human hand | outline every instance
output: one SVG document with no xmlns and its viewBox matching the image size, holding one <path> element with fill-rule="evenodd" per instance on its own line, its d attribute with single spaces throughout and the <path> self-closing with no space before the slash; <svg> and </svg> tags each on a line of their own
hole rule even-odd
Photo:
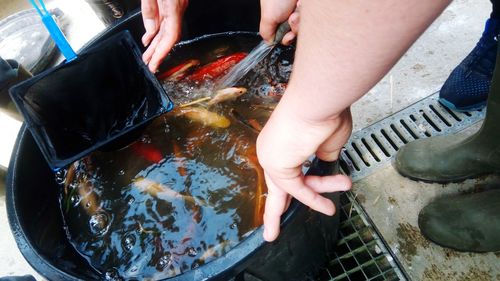
<svg viewBox="0 0 500 281">
<path fill-rule="evenodd" d="M 259 161 L 264 170 L 268 191 L 265 207 L 264 218 L 264 239 L 269 242 L 276 239 L 280 230 L 280 217 L 287 209 L 292 196 L 306 205 L 319 212 L 329 215 L 335 214 L 335 207 L 332 201 L 320 195 L 320 193 L 349 190 L 351 184 L 350 179 L 345 175 L 319 176 L 304 176 L 302 172 L 302 165 L 314 152 L 318 158 L 327 161 L 333 161 L 338 159 L 342 146 L 348 141 L 352 128 L 352 121 L 349 108 L 334 118 L 318 122 L 309 120 L 300 116 L 300 110 L 296 110 L 288 104 L 286 92 L 282 99 L 257 139 L 257 153 Z"/>
<path fill-rule="evenodd" d="M 180 39 L 181 31 L 181 19 L 188 4 L 188 0 L 142 0 L 141 5 L 143 21 L 146 31 L 142 38 L 142 42 L 144 46 L 149 46 L 143 55 L 143 60 L 148 66 L 151 72 L 156 72 L 161 62 L 167 55 L 174 45 Z"/>
<path fill-rule="evenodd" d="M 259 31 L 264 40 L 271 44 L 274 39 L 278 25 L 288 20 L 288 22 L 292 30 L 285 34 L 281 42 L 283 45 L 290 45 L 297 35 L 299 27 L 299 16 L 300 0 L 261 0 L 261 18 Z"/>
</svg>

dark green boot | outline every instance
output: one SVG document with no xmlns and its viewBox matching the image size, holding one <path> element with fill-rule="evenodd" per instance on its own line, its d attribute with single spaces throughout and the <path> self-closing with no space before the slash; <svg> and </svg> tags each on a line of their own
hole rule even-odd
<svg viewBox="0 0 500 281">
<path fill-rule="evenodd" d="M 397 153 L 394 165 L 397 171 L 404 176 L 414 179 L 423 181 L 444 183 L 464 180 L 468 178 L 473 178 L 485 174 L 500 173 L 500 56 L 497 56 L 496 64 L 487 104 L 487 110 L 486 117 L 480 130 L 475 134 L 463 140 L 459 137 L 455 135 L 435 137 L 417 140 L 406 145 Z"/>
<path fill-rule="evenodd" d="M 459 251 L 476 252 L 491 252 L 500 251 L 500 241 L 499 237 L 500 229 L 500 189 L 470 194 L 460 195 L 455 197 L 441 198 L 434 201 L 422 209 L 419 215 L 418 224 L 423 235 L 428 239 L 441 246 L 451 248 Z"/>
</svg>

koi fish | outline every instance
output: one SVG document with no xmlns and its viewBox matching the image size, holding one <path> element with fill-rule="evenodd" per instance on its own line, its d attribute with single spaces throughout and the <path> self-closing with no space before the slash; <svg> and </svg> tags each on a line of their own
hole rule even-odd
<svg viewBox="0 0 500 281">
<path fill-rule="evenodd" d="M 179 81 L 186 77 L 189 71 L 190 70 L 199 65 L 200 65 L 200 61 L 195 59 L 191 59 L 166 71 L 161 74 L 157 75 L 158 80 L 177 81 Z"/>
<path fill-rule="evenodd" d="M 248 119 L 248 124 L 254 129 L 259 132 L 262 131 L 263 128 L 261 124 L 255 119 Z"/>
<path fill-rule="evenodd" d="M 164 157 L 161 151 L 154 146 L 150 144 L 148 144 L 141 142 L 135 142 L 135 143 L 131 145 L 131 148 L 134 153 L 151 162 L 156 163 L 160 162 Z"/>
<path fill-rule="evenodd" d="M 182 154 L 182 152 L 180 146 L 176 143 L 174 141 L 173 146 L 173 151 L 176 159 L 175 163 L 177 167 L 177 171 L 179 175 L 184 177 L 185 175 L 186 177 L 187 173 L 185 166 L 186 164 L 185 162 L 185 158 Z"/>
<path fill-rule="evenodd" d="M 222 255 L 223 254 L 227 251 L 226 248 L 233 244 L 230 240 L 224 240 L 224 241 L 214 246 L 210 246 L 202 255 L 200 258 L 200 261 L 205 262 L 206 262 L 207 259 L 214 257 L 218 257 L 220 251 Z"/>
<path fill-rule="evenodd" d="M 193 205 L 199 204 L 204 206 L 208 205 L 202 200 L 195 200 L 195 198 L 191 196 L 185 195 L 182 194 L 165 185 L 151 180 L 143 177 L 138 177 L 133 180 L 133 186 L 137 188 L 139 191 L 148 193 L 152 196 L 165 200 L 173 200 L 178 199 L 183 200 L 188 203 L 195 204 Z"/>
<path fill-rule="evenodd" d="M 226 71 L 246 57 L 247 53 L 240 52 L 234 54 L 222 57 L 212 62 L 197 69 L 193 74 L 192 74 L 185 78 L 190 81 L 199 82 L 203 81 L 205 79 L 213 79 L 218 77 L 225 73 Z"/>
<path fill-rule="evenodd" d="M 230 87 L 228 88 L 227 88 L 216 91 L 216 94 L 208 103 L 209 106 L 212 105 L 229 100 L 235 99 L 240 96 L 246 93 L 247 89 L 243 87 Z"/>
<path fill-rule="evenodd" d="M 212 112 L 202 107 L 184 107 L 182 108 L 177 108 L 174 113 L 175 115 L 180 116 L 184 116 L 189 119 L 201 124 L 215 128 L 225 128 L 229 127 L 231 123 L 229 119 L 225 117 L 214 112 Z"/>
<path fill-rule="evenodd" d="M 98 197 L 96 193 L 94 192 L 92 187 L 88 185 L 84 182 L 80 182 L 78 186 L 78 193 L 80 197 L 80 204 L 84 209 L 86 213 L 90 216 L 92 216 L 97 213 L 98 210 L 100 206 L 99 207 Z"/>
</svg>

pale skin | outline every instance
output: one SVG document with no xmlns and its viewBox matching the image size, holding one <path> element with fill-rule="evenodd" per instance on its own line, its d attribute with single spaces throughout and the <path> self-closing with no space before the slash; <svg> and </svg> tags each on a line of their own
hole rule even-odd
<svg viewBox="0 0 500 281">
<path fill-rule="evenodd" d="M 344 175 L 324 176 L 304 176 L 301 171 L 302 165 L 312 154 L 326 161 L 338 160 L 341 147 L 347 142 L 353 127 L 349 107 L 380 80 L 450 2 L 450 0 L 379 0 L 375 1 L 357 0 L 304 0 L 298 6 L 295 0 L 261 0 L 261 34 L 266 41 L 271 42 L 278 24 L 286 20 L 292 24 L 292 31 L 285 36 L 284 43 L 290 43 L 295 37 L 300 27 L 293 71 L 286 92 L 259 136 L 257 142 L 257 155 L 264 170 L 268 189 L 264 218 L 264 240 L 274 241 L 279 236 L 281 215 L 285 212 L 292 197 L 319 212 L 329 215 L 335 214 L 335 205 L 320 193 L 347 190 L 351 187 L 350 179 Z M 165 50 L 158 50 L 158 58 L 165 54 Z"/>
<path fill-rule="evenodd" d="M 260 0 L 261 12 L 261 19 L 259 29 L 260 34 L 268 43 L 272 43 L 279 24 L 287 21 L 291 27 L 291 31 L 284 36 L 281 42 L 282 44 L 287 45 L 291 44 L 296 37 L 298 32 L 300 19 L 300 12 L 301 0 L 286 0 L 276 1 Z"/>
<path fill-rule="evenodd" d="M 331 201 L 320 195 L 321 192 L 347 189 L 350 184 L 348 179 L 337 176 L 318 177 L 304 176 L 301 172 L 301 165 L 311 153 L 326 161 L 338 159 L 340 150 L 350 136 L 351 128 L 350 115 L 347 111 L 350 105 L 362 96 L 380 80 L 450 2 L 446 0 L 380 0 L 376 1 L 354 0 L 308 0 L 301 3 L 300 29 L 293 72 L 287 89 L 284 96 L 260 134 L 257 141 L 257 152 L 259 160 L 266 174 L 269 193 L 267 198 L 264 219 L 265 228 L 264 235 L 265 240 L 272 241 L 278 237 L 280 219 L 291 196 L 317 211 L 331 216 L 335 211 L 335 207 Z M 263 14 L 277 12 L 262 10 L 263 18 L 270 17 Z"/>
<path fill-rule="evenodd" d="M 147 48 L 143 55 L 143 60 L 149 68 L 151 72 L 155 73 L 163 60 L 168 54 L 174 45 L 179 40 L 181 33 L 181 19 L 188 4 L 188 0 L 141 0 L 141 8 L 143 20 L 146 31 L 142 38 L 142 43 Z"/>
</svg>

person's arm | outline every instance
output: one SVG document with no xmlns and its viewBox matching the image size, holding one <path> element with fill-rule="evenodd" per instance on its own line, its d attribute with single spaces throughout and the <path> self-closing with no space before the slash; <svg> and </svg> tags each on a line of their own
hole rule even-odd
<svg viewBox="0 0 500 281">
<path fill-rule="evenodd" d="M 143 45 L 148 47 L 143 56 L 143 60 L 149 67 L 150 71 L 156 72 L 160 64 L 167 55 L 174 45 L 180 39 L 181 31 L 181 23 L 184 12 L 188 4 L 188 0 L 141 0 L 142 17 L 146 32 L 142 38 Z"/>
<path fill-rule="evenodd" d="M 265 172 L 268 189 L 264 218 L 264 237 L 268 242 L 278 237 L 280 217 L 286 208 L 290 195 L 317 211 L 330 215 L 335 212 L 335 207 L 331 201 L 323 197 L 318 193 L 349 189 L 350 181 L 341 176 L 305 177 L 301 172 L 301 165 L 310 155 L 315 154 L 322 160 L 332 161 L 337 159 L 342 147 L 348 139 L 351 129 L 349 106 L 367 92 L 380 80 L 450 2 L 449 0 L 382 0 L 376 1 L 354 0 L 349 1 L 337 0 L 311 0 L 302 2 L 300 13 L 300 29 L 293 72 L 285 94 L 257 139 L 257 151 L 259 160 Z"/>
</svg>

